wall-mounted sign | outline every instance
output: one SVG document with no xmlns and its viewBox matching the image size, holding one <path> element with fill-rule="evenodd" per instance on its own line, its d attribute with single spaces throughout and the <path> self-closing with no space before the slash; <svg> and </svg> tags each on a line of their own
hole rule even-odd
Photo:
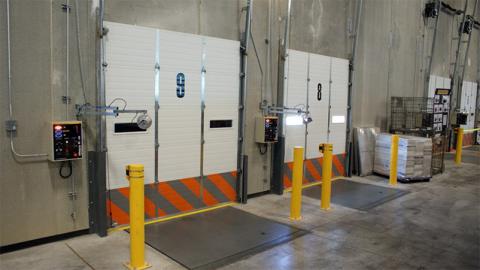
<svg viewBox="0 0 480 270">
<path fill-rule="evenodd" d="M 441 133 L 445 131 L 447 126 L 447 121 L 449 112 L 450 96 L 450 89 L 436 88 L 435 92 L 433 108 L 433 129 L 436 134 Z"/>
<path fill-rule="evenodd" d="M 178 73 L 176 77 L 176 83 L 177 85 L 176 90 L 176 94 L 178 98 L 183 98 L 185 95 L 185 75 L 182 73 Z"/>
<path fill-rule="evenodd" d="M 322 98 L 322 84 L 320 83 L 318 83 L 317 88 L 317 99 L 319 102 Z"/>
</svg>

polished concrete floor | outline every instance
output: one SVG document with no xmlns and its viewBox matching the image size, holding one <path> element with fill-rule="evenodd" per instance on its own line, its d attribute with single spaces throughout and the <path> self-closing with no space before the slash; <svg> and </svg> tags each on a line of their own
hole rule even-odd
<svg viewBox="0 0 480 270">
<path fill-rule="evenodd" d="M 451 160 L 446 162 L 446 173 L 434 177 L 431 182 L 403 185 L 399 183 L 398 188 L 409 190 L 409 194 L 364 212 L 335 205 L 327 212 L 319 210 L 319 200 L 303 197 L 303 220 L 293 222 L 288 219 L 289 209 L 289 193 L 282 196 L 268 195 L 250 199 L 248 204 L 235 206 L 246 211 L 311 231 L 309 234 L 223 267 L 223 269 L 433 269 L 480 269 L 480 165 L 465 163 L 456 167 Z M 0 255 L 0 269 L 123 269 L 122 263 L 129 259 L 128 234 L 119 231 L 105 238 L 89 235 Z M 146 259 L 154 266 L 150 269 L 182 269 L 182 267 L 167 257 L 151 248 L 146 247 Z M 355 181 L 387 186 L 386 179 L 374 176 L 363 178 L 354 178 Z"/>
</svg>

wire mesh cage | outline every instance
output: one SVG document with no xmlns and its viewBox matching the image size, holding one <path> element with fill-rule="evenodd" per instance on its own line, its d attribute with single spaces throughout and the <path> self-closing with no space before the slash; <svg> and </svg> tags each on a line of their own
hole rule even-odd
<svg viewBox="0 0 480 270">
<path fill-rule="evenodd" d="M 392 97 L 391 102 L 391 122 L 390 131 L 393 133 L 397 133 L 427 137 L 431 137 L 433 134 L 433 125 L 434 121 L 433 116 L 433 98 L 415 97 Z"/>
<path fill-rule="evenodd" d="M 444 154 L 446 150 L 447 146 L 447 140 L 446 136 L 438 134 L 432 138 L 432 175 L 443 173 L 444 169 Z"/>
<path fill-rule="evenodd" d="M 391 111 L 390 132 L 394 134 L 401 134 L 424 137 L 432 138 L 432 167 L 431 169 L 432 175 L 442 173 L 444 169 L 444 154 L 446 147 L 446 137 L 443 131 L 439 132 L 434 127 L 434 98 L 418 97 L 391 97 Z"/>
</svg>

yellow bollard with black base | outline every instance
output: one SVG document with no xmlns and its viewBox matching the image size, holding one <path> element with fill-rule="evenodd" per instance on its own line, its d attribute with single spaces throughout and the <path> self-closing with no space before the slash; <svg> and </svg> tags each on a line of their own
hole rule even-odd
<svg viewBox="0 0 480 270">
<path fill-rule="evenodd" d="M 456 147 L 455 160 L 455 164 L 457 165 L 461 164 L 462 155 L 463 139 L 464 129 L 462 128 L 458 128 L 457 131 L 457 138 Z"/>
<path fill-rule="evenodd" d="M 129 270 L 140 270 L 152 267 L 145 260 L 145 246 L 144 201 L 144 166 L 141 164 L 131 164 L 126 167 L 126 173 L 130 188 L 129 214 L 130 218 L 130 262 L 124 264 Z"/>
<path fill-rule="evenodd" d="M 319 150 L 323 155 L 322 173 L 321 196 L 321 209 L 326 210 L 330 210 L 331 192 L 331 188 L 332 166 L 332 154 L 333 148 L 332 144 L 319 144 Z"/>
<path fill-rule="evenodd" d="M 295 220 L 301 220 L 301 213 L 302 191 L 303 170 L 304 152 L 304 148 L 298 146 L 294 148 L 294 153 L 293 176 L 292 183 L 291 200 L 290 219 Z"/>
<path fill-rule="evenodd" d="M 397 174 L 398 156 L 398 152 L 399 136 L 397 135 L 392 135 L 391 138 L 390 162 L 390 167 L 389 184 L 395 186 L 393 185 L 397 185 Z"/>
</svg>

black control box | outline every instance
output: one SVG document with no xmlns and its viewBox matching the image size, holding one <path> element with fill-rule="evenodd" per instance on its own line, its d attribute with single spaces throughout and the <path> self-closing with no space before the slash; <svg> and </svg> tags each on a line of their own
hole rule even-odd
<svg viewBox="0 0 480 270">
<path fill-rule="evenodd" d="M 52 145 L 51 149 L 50 158 L 51 161 L 60 161 L 81 159 L 83 155 L 82 153 L 83 149 L 83 141 L 82 126 L 82 122 L 78 121 L 66 121 L 62 122 L 52 122 L 50 128 Z"/>
<path fill-rule="evenodd" d="M 456 116 L 456 124 L 459 125 L 465 125 L 467 124 L 468 114 L 466 113 L 457 113 Z"/>
<path fill-rule="evenodd" d="M 268 116 L 262 117 L 264 116 L 260 117 L 256 117 L 256 128 L 255 132 L 256 142 L 259 143 L 274 143 L 278 141 L 278 117 L 272 116 Z"/>
</svg>

